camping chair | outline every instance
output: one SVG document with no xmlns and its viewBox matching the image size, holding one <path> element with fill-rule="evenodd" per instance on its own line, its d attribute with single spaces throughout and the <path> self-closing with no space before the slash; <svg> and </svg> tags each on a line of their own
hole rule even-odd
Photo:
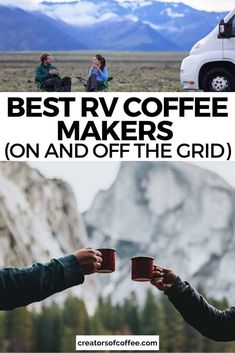
<svg viewBox="0 0 235 353">
<path fill-rule="evenodd" d="M 43 85 L 44 84 L 39 81 L 35 80 L 35 82 L 37 89 L 38 92 L 55 92 L 55 91 L 54 87 L 51 87 Z"/>
<path fill-rule="evenodd" d="M 107 81 L 103 81 L 99 83 L 97 83 L 97 91 L 100 92 L 108 92 L 109 86 L 109 82 L 113 80 L 113 77 L 108 77 Z M 80 76 L 78 77 L 77 78 L 81 84 L 85 87 L 86 87 L 87 80 Z"/>
</svg>

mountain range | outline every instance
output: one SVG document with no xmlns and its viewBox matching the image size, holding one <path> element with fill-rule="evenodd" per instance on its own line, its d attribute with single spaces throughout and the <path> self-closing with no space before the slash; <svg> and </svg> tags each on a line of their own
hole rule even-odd
<svg viewBox="0 0 235 353">
<path fill-rule="evenodd" d="M 111 278 L 107 277 L 103 284 L 103 291 L 106 295 L 111 294 L 114 301 L 120 302 L 133 291 L 137 294 L 139 301 L 143 303 L 148 284 L 130 281 L 130 257 L 140 255 L 154 257 L 155 263 L 175 270 L 182 278 L 197 287 L 202 287 L 209 296 L 221 299 L 226 296 L 233 304 L 235 293 L 234 277 L 235 265 L 235 190 L 217 175 L 212 172 L 189 164 L 169 162 L 124 162 L 121 166 L 117 179 L 108 190 L 99 192 L 91 208 L 84 215 L 87 231 L 91 241 L 94 246 L 102 244 L 117 250 L 117 270 Z"/>
<path fill-rule="evenodd" d="M 155 0 L 142 1 L 100 0 L 88 0 L 84 1 L 57 2 L 43 1 L 35 11 L 29 11 L 19 8 L 15 5 L 10 7 L 0 6 L 0 51 L 29 50 L 78 50 L 82 49 L 105 50 L 155 51 L 160 50 L 165 51 L 188 50 L 200 39 L 209 33 L 218 23 L 220 19 L 224 17 L 225 13 L 200 11 L 181 3 L 167 3 Z"/>
<path fill-rule="evenodd" d="M 0 51 L 17 51 L 56 50 L 73 50 L 84 49 L 87 47 L 81 43 L 69 34 L 68 27 L 65 23 L 60 20 L 56 20 L 40 12 L 28 12 L 23 9 L 3 6 L 0 6 Z M 64 26 L 67 30 L 63 29 Z"/>
</svg>

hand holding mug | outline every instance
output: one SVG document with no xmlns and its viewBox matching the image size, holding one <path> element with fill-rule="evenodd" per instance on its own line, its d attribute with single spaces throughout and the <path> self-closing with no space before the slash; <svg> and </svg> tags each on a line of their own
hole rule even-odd
<svg viewBox="0 0 235 353">
<path fill-rule="evenodd" d="M 73 254 L 76 256 L 80 263 L 83 269 L 85 275 L 93 274 L 93 273 L 97 272 L 101 268 L 102 258 L 102 253 L 97 250 L 93 249 L 89 247 L 90 248 L 85 248 L 77 251 Z"/>
<path fill-rule="evenodd" d="M 170 269 L 164 268 L 162 268 L 158 266 L 154 266 L 153 271 L 153 278 L 150 283 L 161 291 L 166 291 L 171 288 L 178 276 Z"/>
</svg>

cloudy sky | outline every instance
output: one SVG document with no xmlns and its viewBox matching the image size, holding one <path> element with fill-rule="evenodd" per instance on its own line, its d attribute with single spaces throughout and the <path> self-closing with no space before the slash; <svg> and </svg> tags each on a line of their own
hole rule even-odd
<svg viewBox="0 0 235 353">
<path fill-rule="evenodd" d="M 121 163 L 115 162 L 52 162 L 54 163 L 47 162 L 35 162 L 30 164 L 31 166 L 38 169 L 46 176 L 52 178 L 61 178 L 69 183 L 72 187 L 75 193 L 80 211 L 85 211 L 90 207 L 95 196 L 99 190 L 110 188 L 109 187 L 115 180 Z M 193 162 L 194 165 L 213 171 L 219 175 L 231 185 L 235 188 L 235 162 Z"/>
<path fill-rule="evenodd" d="M 96 0 L 78 0 L 77 4 L 72 6 L 68 3 L 74 0 L 46 0 L 48 1 L 56 3 L 54 7 L 39 5 L 43 0 L 0 0 L 0 4 L 8 5 L 19 6 L 26 10 L 38 10 L 42 11 L 49 16 L 58 18 L 68 23 L 76 25 L 85 25 L 97 23 L 113 18 L 118 18 L 117 14 L 113 12 L 105 6 L 105 2 L 97 4 Z M 136 5 L 136 3 L 143 5 L 144 3 L 148 4 L 150 1 L 172 2 L 176 3 L 181 2 L 201 10 L 212 11 L 230 11 L 234 6 L 235 8 L 234 0 L 222 0 L 224 1 L 216 0 L 176 0 L 116 0 L 120 3 L 128 4 L 127 2 Z M 130 9 L 130 13 L 126 16 L 130 19 L 138 21 L 138 18 L 132 14 Z M 65 2 L 68 4 L 59 5 L 60 2 Z"/>
<path fill-rule="evenodd" d="M 179 0 L 161 0 L 159 1 L 165 2 L 169 2 L 184 3 L 195 8 L 204 10 L 213 11 L 229 11 L 235 7 L 235 4 L 233 0 L 222 0 L 224 1 L 218 0 Z M 139 2 L 143 2 L 147 0 L 139 0 Z M 130 0 L 128 1 L 136 2 L 136 0 Z M 120 2 L 126 0 L 119 0 Z"/>
<path fill-rule="evenodd" d="M 176 3 L 180 2 L 193 7 L 201 10 L 212 11 L 229 11 L 235 7 L 235 5 L 234 0 L 222 0 L 224 1 L 218 0 L 183 0 L 179 1 L 177 0 L 169 1 L 161 0 L 159 1 L 166 2 L 176 2 Z"/>
<path fill-rule="evenodd" d="M 235 7 L 235 5 L 234 0 L 222 0 L 224 1 L 218 0 L 180 0 L 182 1 L 176 0 L 171 0 L 174 2 L 181 2 L 199 9 L 202 9 L 210 11 L 212 10 L 217 11 L 228 11 Z M 5 4 L 3 5 L 9 4 L 14 5 L 21 6 L 27 9 L 34 9 L 38 8 L 38 5 L 41 0 L 17 0 L 19 1 L 11 0 L 0 0 L 0 4 Z M 129 0 L 127 1 L 134 2 L 143 2 L 147 0 Z M 66 2 L 66 0 L 49 0 L 52 2 Z M 84 0 L 79 0 L 83 3 L 87 2 Z M 160 1 L 166 2 L 169 0 L 161 0 Z M 95 4 L 96 0 L 93 0 L 94 5 Z M 118 0 L 121 2 L 127 0 Z M 72 0 L 67 0 L 67 2 L 71 1 Z"/>
</svg>

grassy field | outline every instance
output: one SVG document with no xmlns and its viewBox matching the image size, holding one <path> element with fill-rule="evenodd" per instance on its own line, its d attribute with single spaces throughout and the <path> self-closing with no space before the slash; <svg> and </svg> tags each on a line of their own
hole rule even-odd
<svg viewBox="0 0 235 353">
<path fill-rule="evenodd" d="M 110 75 L 115 78 L 110 85 L 110 91 L 138 92 L 159 91 L 182 91 L 179 79 L 181 60 L 188 54 L 184 53 L 168 53 L 156 52 L 152 53 L 122 52 L 102 52 L 102 55 L 106 57 Z M 39 61 L 40 53 L 0 53 L 1 77 L 2 77 L 0 91 L 4 92 L 9 91 L 17 92 L 24 91 L 35 91 L 34 74 L 35 68 Z M 61 76 L 67 75 L 73 77 L 73 91 L 83 91 L 84 89 L 75 77 L 80 76 L 86 77 L 88 67 L 90 66 L 94 53 L 81 51 L 79 52 L 53 53 L 54 63 L 59 69 Z"/>
</svg>

